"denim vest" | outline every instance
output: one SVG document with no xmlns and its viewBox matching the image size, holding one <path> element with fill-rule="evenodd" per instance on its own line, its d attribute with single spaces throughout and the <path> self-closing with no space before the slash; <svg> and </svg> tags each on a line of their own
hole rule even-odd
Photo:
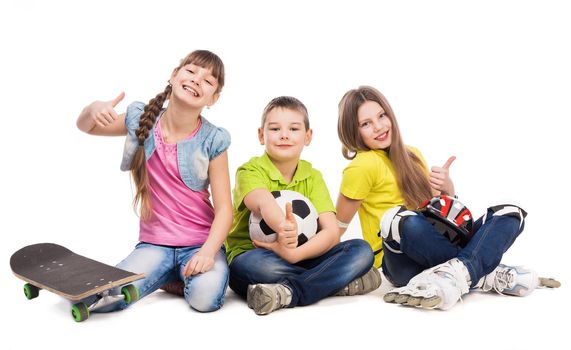
<svg viewBox="0 0 571 350">
<path fill-rule="evenodd" d="M 179 173 L 186 186 L 195 191 L 200 191 L 205 189 L 209 186 L 208 171 L 209 162 L 222 153 L 229 147 L 231 141 L 229 132 L 224 129 L 215 126 L 202 117 L 202 124 L 199 130 L 195 136 L 188 140 L 184 140 L 177 143 L 177 153 Z M 127 107 L 125 122 L 128 133 L 126 138 L 121 166 L 121 170 L 128 171 L 138 147 L 138 140 L 135 134 L 136 129 L 139 127 L 139 123 L 145 104 L 141 102 L 134 102 Z M 144 143 L 145 157 L 148 161 L 155 149 L 154 129 L 156 126 L 156 122 Z"/>
</svg>

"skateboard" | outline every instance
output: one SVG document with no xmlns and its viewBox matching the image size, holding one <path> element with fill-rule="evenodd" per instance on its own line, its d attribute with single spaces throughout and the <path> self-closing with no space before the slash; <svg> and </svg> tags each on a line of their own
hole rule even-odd
<svg viewBox="0 0 571 350">
<path fill-rule="evenodd" d="M 72 316 L 78 323 L 88 319 L 90 311 L 124 300 L 128 304 L 139 299 L 138 292 L 131 282 L 144 278 L 144 274 L 136 274 L 81 256 L 62 246 L 51 243 L 41 243 L 24 247 L 13 254 L 10 260 L 10 265 L 15 276 L 27 282 L 24 286 L 24 294 L 29 300 L 37 297 L 42 288 L 77 303 L 72 305 Z M 121 295 L 109 295 L 110 289 L 122 286 Z M 81 300 L 96 295 L 95 301 L 88 305 Z"/>
</svg>

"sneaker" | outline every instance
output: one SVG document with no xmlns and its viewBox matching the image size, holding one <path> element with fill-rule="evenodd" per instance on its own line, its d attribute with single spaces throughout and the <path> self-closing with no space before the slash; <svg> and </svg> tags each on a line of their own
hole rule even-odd
<svg viewBox="0 0 571 350">
<path fill-rule="evenodd" d="M 164 285 L 160 288 L 168 293 L 180 296 L 184 296 L 184 286 L 185 288 L 184 282 L 183 282 L 179 280 L 178 281 L 174 281 L 166 284 Z"/>
<path fill-rule="evenodd" d="M 254 285 L 249 285 L 247 292 L 247 302 L 249 307 L 253 309 L 256 314 L 261 315 L 266 315 L 278 309 L 286 307 L 291 303 L 292 295 L 290 289 L 284 285 L 280 284 L 258 284 Z"/>
<path fill-rule="evenodd" d="M 436 308 L 446 310 L 454 306 L 461 297 L 469 291 L 469 274 L 464 264 L 455 258 L 424 271 L 410 280 L 406 286 L 392 290 L 383 297 L 385 302 L 413 306 L 419 306 L 426 309 L 432 309 Z"/>
<path fill-rule="evenodd" d="M 249 284 L 247 290 L 247 296 L 254 292 L 253 291 L 253 290 L 256 285 L 254 284 Z M 250 299 L 248 296 L 247 299 L 247 306 L 251 309 L 253 309 L 253 299 Z"/>
<path fill-rule="evenodd" d="M 557 288 L 561 285 L 557 280 L 550 278 L 540 278 L 534 270 L 528 269 L 521 266 L 511 266 L 500 264 L 493 272 L 483 277 L 476 287 L 480 288 L 484 291 L 488 291 L 493 290 L 500 294 L 504 294 L 516 296 L 528 296 L 535 288 L 542 287 Z"/>
<path fill-rule="evenodd" d="M 346 296 L 361 295 L 366 294 L 375 290 L 380 287 L 382 279 L 379 271 L 374 267 L 373 267 L 362 276 L 357 278 L 352 281 L 345 287 L 334 295 L 338 296 Z"/>
</svg>

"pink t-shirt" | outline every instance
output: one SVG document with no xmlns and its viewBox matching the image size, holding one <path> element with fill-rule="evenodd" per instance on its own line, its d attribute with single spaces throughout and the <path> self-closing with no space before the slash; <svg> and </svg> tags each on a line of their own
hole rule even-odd
<svg viewBox="0 0 571 350">
<path fill-rule="evenodd" d="M 161 119 L 154 129 L 155 150 L 147 162 L 147 169 L 149 180 L 152 209 L 152 218 L 148 221 L 140 220 L 140 241 L 154 244 L 172 246 L 187 246 L 203 244 L 207 239 L 214 216 L 214 211 L 211 203 L 208 188 L 201 191 L 194 191 L 186 186 L 180 176 L 177 158 L 177 144 L 166 144 L 162 138 L 161 127 Z M 199 126 L 187 139 L 194 137 L 202 125 L 199 118 Z"/>
</svg>

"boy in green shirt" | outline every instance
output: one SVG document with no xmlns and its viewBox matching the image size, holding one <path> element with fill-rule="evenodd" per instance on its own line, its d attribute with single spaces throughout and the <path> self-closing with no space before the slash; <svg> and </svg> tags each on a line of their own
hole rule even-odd
<svg viewBox="0 0 571 350">
<path fill-rule="evenodd" d="M 370 247 L 365 241 L 358 239 L 340 242 L 334 207 L 320 172 L 312 168 L 311 164 L 299 159 L 303 148 L 311 142 L 312 133 L 306 108 L 300 101 L 292 97 L 277 97 L 266 106 L 262 118 L 262 125 L 258 132 L 260 143 L 265 146 L 264 156 L 254 158 L 237 169 L 234 193 L 234 222 L 226 242 L 230 271 L 230 287 L 238 294 L 247 299 L 248 304 L 258 315 L 264 315 L 280 308 L 311 304 L 336 293 L 340 295 L 364 294 L 377 288 L 380 284 L 380 276 L 376 269 L 372 269 L 373 255 Z M 316 208 L 319 215 L 319 229 L 315 236 L 303 245 L 297 247 L 297 226 L 289 203 L 284 214 L 270 192 L 285 189 L 299 192 L 308 198 Z M 277 241 L 269 243 L 250 240 L 248 228 L 250 212 L 258 213 L 277 234 Z"/>
</svg>

